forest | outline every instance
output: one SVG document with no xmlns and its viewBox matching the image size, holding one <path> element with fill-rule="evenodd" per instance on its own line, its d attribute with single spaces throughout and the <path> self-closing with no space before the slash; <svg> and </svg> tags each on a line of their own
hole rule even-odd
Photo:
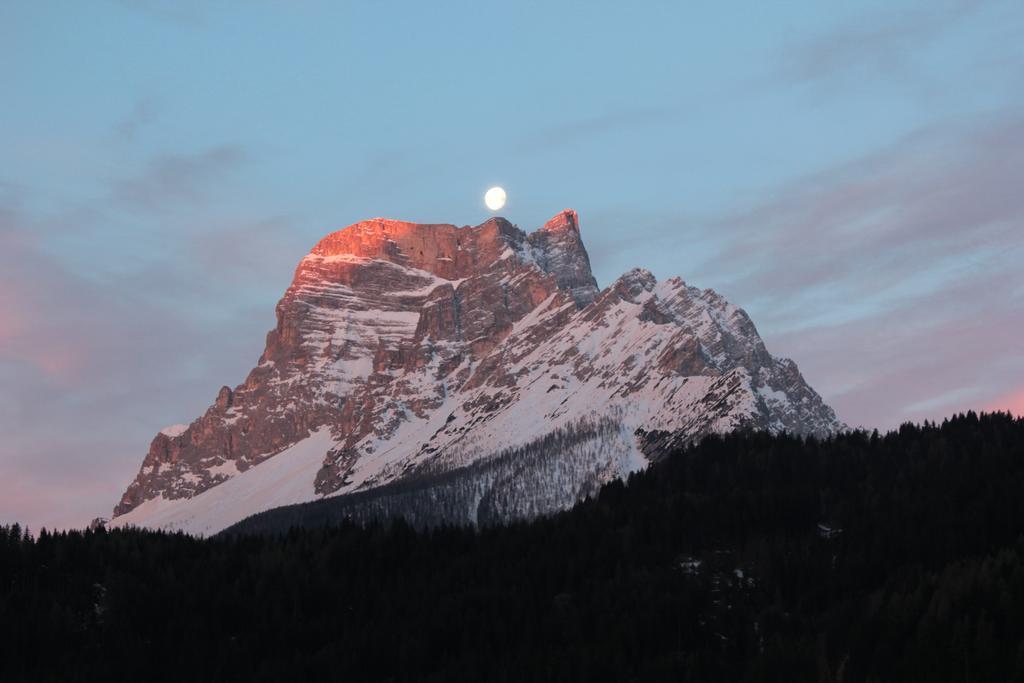
<svg viewBox="0 0 1024 683">
<path fill-rule="evenodd" d="M 970 412 L 939 423 L 907 424 L 887 434 L 852 431 L 823 440 L 754 432 L 707 437 L 620 481 L 609 484 L 569 511 L 527 522 L 415 528 L 403 520 L 355 521 L 261 533 L 231 532 L 207 539 L 139 530 L 29 531 L 14 524 L 0 528 L 0 681 L 274 681 L 327 680 L 362 681 L 1024 681 L 1024 418 Z"/>
</svg>

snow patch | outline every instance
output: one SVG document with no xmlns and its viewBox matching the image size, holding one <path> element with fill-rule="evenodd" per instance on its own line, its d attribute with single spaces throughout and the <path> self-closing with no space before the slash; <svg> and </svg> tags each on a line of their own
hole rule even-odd
<svg viewBox="0 0 1024 683">
<path fill-rule="evenodd" d="M 198 536 L 212 535 L 255 513 L 271 508 L 313 500 L 318 497 L 314 490 L 314 480 L 327 452 L 335 443 L 328 429 L 324 428 L 315 432 L 305 439 L 240 474 L 191 498 L 167 499 L 162 496 L 144 502 L 129 512 L 112 520 L 110 527 L 141 527 L 170 531 L 181 531 Z M 225 464 L 213 469 L 228 473 Z"/>
</svg>

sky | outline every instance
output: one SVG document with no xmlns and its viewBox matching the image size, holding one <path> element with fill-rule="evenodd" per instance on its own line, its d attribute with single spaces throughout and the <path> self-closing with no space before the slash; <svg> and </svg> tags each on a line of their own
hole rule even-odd
<svg viewBox="0 0 1024 683">
<path fill-rule="evenodd" d="M 601 287 L 635 266 L 717 290 L 750 314 L 772 354 L 795 358 L 805 377 L 848 425 L 882 429 L 971 409 L 1024 409 L 1024 2 L 789 2 L 252 2 L 0 0 L 0 521 L 51 527 L 80 526 L 111 511 L 161 427 L 193 420 L 212 402 L 220 386 L 240 383 L 261 353 L 275 310 L 299 260 L 324 234 L 371 216 L 473 225 L 489 217 L 481 197 L 494 184 L 509 191 L 503 216 L 530 231 L 563 208 L 574 207 Z"/>
</svg>

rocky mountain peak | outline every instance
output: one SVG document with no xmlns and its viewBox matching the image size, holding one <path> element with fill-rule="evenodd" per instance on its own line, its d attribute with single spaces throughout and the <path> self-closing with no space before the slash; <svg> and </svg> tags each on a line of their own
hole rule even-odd
<svg viewBox="0 0 1024 683">
<path fill-rule="evenodd" d="M 601 293 L 593 276 L 576 212 L 567 208 L 530 234 L 498 216 L 475 226 L 416 223 L 380 218 L 359 222 L 325 236 L 298 265 L 292 283 L 276 307 L 277 319 L 258 364 L 241 385 L 222 388 L 207 411 L 187 427 L 157 434 L 137 476 L 115 509 L 114 524 L 141 524 L 209 533 L 261 509 L 326 496 L 346 495 L 401 481 L 428 481 L 473 467 L 471 492 L 487 499 L 487 519 L 527 516 L 563 508 L 605 481 L 640 467 L 667 446 L 742 426 L 820 435 L 839 428 L 834 414 L 805 382 L 793 362 L 771 357 L 746 314 L 713 292 L 690 287 L 677 277 L 659 283 L 649 271 L 634 268 Z M 486 462 L 518 463 L 508 449 L 527 448 L 537 468 L 517 465 L 500 476 Z M 482 500 L 458 503 L 458 522 L 477 521 Z"/>
<path fill-rule="evenodd" d="M 635 268 L 621 275 L 609 289 L 622 298 L 629 301 L 636 302 L 643 293 L 652 291 L 657 284 L 657 279 L 650 271 L 642 268 Z"/>
<path fill-rule="evenodd" d="M 359 259 L 381 260 L 406 268 L 416 269 L 449 280 L 461 280 L 478 275 L 509 259 L 518 264 L 535 264 L 544 272 L 554 276 L 559 286 L 568 289 L 581 306 L 589 302 L 597 289 L 586 250 L 579 236 L 578 217 L 575 211 L 568 209 L 559 213 L 534 233 L 527 234 L 503 217 L 492 217 L 480 225 L 458 227 L 451 224 L 425 224 L 382 218 L 362 221 L 330 234 L 317 243 L 302 264 L 320 272 L 319 263 L 356 263 Z"/>
<path fill-rule="evenodd" d="M 547 232 L 556 232 L 573 231 L 579 234 L 579 220 L 577 212 L 572 209 L 564 209 L 549 220 L 540 229 L 540 231 Z"/>
<path fill-rule="evenodd" d="M 599 291 L 596 280 L 592 274 L 590 261 L 580 234 L 578 215 L 573 209 L 565 209 L 545 223 L 543 227 L 528 236 L 528 240 L 533 247 L 536 260 L 545 271 L 554 275 L 560 287 L 569 291 L 578 306 L 582 307 L 592 302 Z"/>
</svg>

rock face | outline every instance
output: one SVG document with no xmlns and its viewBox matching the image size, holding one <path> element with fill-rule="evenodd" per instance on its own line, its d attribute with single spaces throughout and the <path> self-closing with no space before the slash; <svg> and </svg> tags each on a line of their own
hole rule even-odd
<svg viewBox="0 0 1024 683">
<path fill-rule="evenodd" d="M 114 510 L 113 524 L 160 526 L 210 533 L 269 506 L 252 493 L 248 502 L 221 500 L 232 489 L 259 490 L 271 470 L 285 477 L 282 463 L 267 467 L 276 457 L 308 461 L 309 443 L 325 444 L 316 465 L 286 471 L 295 502 L 359 491 L 416 476 L 454 471 L 582 423 L 612 420 L 619 428 L 618 449 L 608 449 L 607 428 L 591 456 L 574 440 L 573 472 L 545 509 L 565 508 L 599 483 L 642 466 L 666 446 L 714 432 L 746 427 L 822 435 L 840 427 L 833 412 L 805 382 L 792 361 L 771 357 L 746 314 L 710 290 L 693 289 L 676 277 L 659 283 L 647 270 L 631 270 L 602 292 L 593 277 L 575 211 L 566 210 L 529 235 L 500 217 L 471 228 L 376 219 L 358 223 L 323 238 L 298 265 L 293 282 L 277 306 L 277 324 L 257 365 L 239 387 L 222 387 L 213 405 L 191 425 L 166 429 L 155 437 L 139 472 Z M 508 516 L 538 512 L 528 505 Z"/>
</svg>

